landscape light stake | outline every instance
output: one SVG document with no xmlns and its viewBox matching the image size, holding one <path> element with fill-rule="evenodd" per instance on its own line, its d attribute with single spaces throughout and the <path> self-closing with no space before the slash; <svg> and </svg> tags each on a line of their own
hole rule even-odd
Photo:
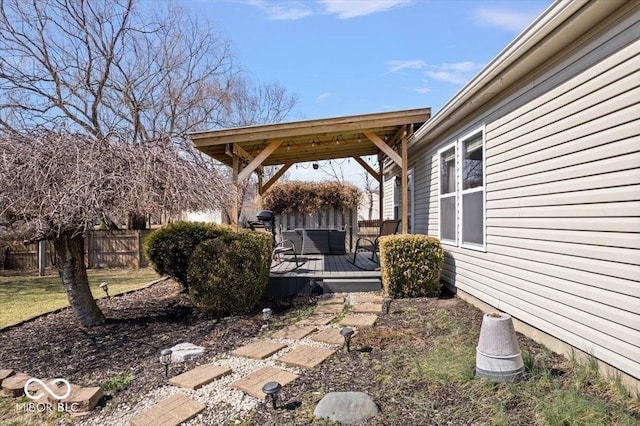
<svg viewBox="0 0 640 426">
<path fill-rule="evenodd" d="M 340 329 L 340 334 L 344 337 L 346 345 L 347 351 L 348 352 L 350 352 L 350 344 L 351 338 L 354 333 L 354 330 L 348 327 L 347 327 Z"/>
<path fill-rule="evenodd" d="M 264 308 L 262 311 L 264 321 L 266 322 L 266 328 L 269 329 L 270 329 L 270 320 L 272 312 L 273 311 L 269 308 Z"/>
<path fill-rule="evenodd" d="M 169 365 L 171 362 L 172 354 L 172 350 L 170 349 L 163 349 L 161 352 L 160 359 L 160 363 L 164 366 L 165 372 L 165 378 L 169 377 L 168 376 L 168 369 Z"/>
<path fill-rule="evenodd" d="M 105 293 L 108 299 L 110 296 L 108 290 L 108 283 L 106 282 L 102 282 L 99 286 Z"/>
<path fill-rule="evenodd" d="M 273 409 L 277 408 L 276 404 L 277 396 L 278 392 L 281 390 L 282 386 L 277 382 L 273 381 L 271 382 L 267 382 L 262 388 L 262 392 L 266 394 L 270 399 L 272 403 Z"/>
<path fill-rule="evenodd" d="M 385 314 L 388 315 L 390 310 L 390 306 L 392 302 L 393 299 L 388 297 L 385 297 L 383 300 L 384 305 L 385 309 Z"/>
</svg>

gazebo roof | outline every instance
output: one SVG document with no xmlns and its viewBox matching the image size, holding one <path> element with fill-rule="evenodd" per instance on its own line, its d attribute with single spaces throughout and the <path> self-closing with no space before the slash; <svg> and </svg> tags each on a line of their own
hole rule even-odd
<svg viewBox="0 0 640 426">
<path fill-rule="evenodd" d="M 423 108 L 379 113 L 283 123 L 242 127 L 211 131 L 195 132 L 190 135 L 196 148 L 232 168 L 234 156 L 240 157 L 243 162 L 261 166 L 288 165 L 303 162 L 372 155 L 382 152 L 388 156 L 394 157 L 393 147 L 399 143 L 405 129 L 411 133 L 430 118 L 430 108 Z"/>
</svg>

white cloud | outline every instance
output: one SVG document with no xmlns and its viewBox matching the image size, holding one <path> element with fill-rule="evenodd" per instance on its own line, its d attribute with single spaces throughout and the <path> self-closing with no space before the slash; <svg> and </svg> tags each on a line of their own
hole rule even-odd
<svg viewBox="0 0 640 426">
<path fill-rule="evenodd" d="M 414 91 L 420 94 L 426 94 L 431 92 L 431 89 L 425 85 L 425 86 L 414 89 L 416 90 Z"/>
<path fill-rule="evenodd" d="M 425 75 L 434 80 L 446 82 L 454 84 L 465 84 L 473 77 L 475 73 L 481 69 L 483 65 L 468 61 L 464 62 L 454 63 L 446 63 L 438 65 L 429 65 L 430 70 L 423 71 Z"/>
<path fill-rule="evenodd" d="M 537 16 L 539 12 L 521 12 L 504 9 L 490 8 L 478 8 L 472 11 L 473 20 L 479 25 L 495 27 L 509 31 L 520 32 L 526 28 Z"/>
<path fill-rule="evenodd" d="M 290 0 L 289 1 L 285 0 L 275 2 L 266 0 L 245 0 L 247 4 L 259 7 L 267 12 L 269 19 L 278 20 L 299 20 L 313 14 L 313 10 L 309 6 L 309 4 L 300 1 Z"/>
<path fill-rule="evenodd" d="M 370 14 L 378 12 L 387 11 L 394 8 L 406 5 L 414 1 L 415 0 L 316 0 L 324 6 L 326 12 L 330 14 L 335 14 L 341 19 L 347 19 Z"/>
<path fill-rule="evenodd" d="M 328 98 L 334 95 L 333 93 L 327 92 L 320 95 L 316 98 L 316 103 L 318 103 L 322 102 Z"/>
<path fill-rule="evenodd" d="M 389 66 L 388 73 L 394 73 L 406 69 L 420 69 L 426 67 L 426 63 L 421 60 L 408 60 L 404 61 L 398 60 L 394 60 L 387 62 L 388 68 Z"/>
<path fill-rule="evenodd" d="M 304 18 L 313 14 L 320 14 L 322 13 L 336 15 L 341 19 L 347 19 L 379 12 L 387 11 L 397 7 L 403 6 L 413 2 L 416 0 L 316 0 L 315 2 L 300 0 L 238 0 L 245 3 L 262 9 L 266 11 L 270 19 L 277 20 L 296 20 Z"/>
</svg>

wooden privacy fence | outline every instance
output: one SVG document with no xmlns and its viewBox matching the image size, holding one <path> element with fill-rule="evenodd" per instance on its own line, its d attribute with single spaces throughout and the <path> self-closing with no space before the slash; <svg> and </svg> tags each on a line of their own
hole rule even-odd
<svg viewBox="0 0 640 426">
<path fill-rule="evenodd" d="M 149 230 L 96 230 L 85 233 L 85 263 L 88 268 L 138 268 L 147 267 L 148 263 L 143 253 L 143 244 L 146 237 L 153 231 Z M 21 243 L 12 243 L 0 257 L 0 261 L 4 260 L 4 270 L 38 270 L 38 244 L 25 245 Z M 52 241 L 46 241 L 46 268 L 55 267 L 55 251 Z"/>
<path fill-rule="evenodd" d="M 39 244 L 35 244 L 25 245 L 20 242 L 10 242 L 8 246 L 2 245 L 3 253 L 0 253 L 0 264 L 6 270 L 38 270 L 38 250 Z M 45 241 L 46 251 L 46 267 L 49 268 L 55 266 L 55 253 L 52 241 Z"/>
<path fill-rule="evenodd" d="M 143 253 L 143 246 L 145 238 L 153 231 L 149 230 L 120 230 L 116 231 L 94 231 L 87 233 L 85 243 L 85 259 L 88 268 L 116 268 L 120 267 L 137 268 L 147 267 L 148 263 Z"/>
</svg>

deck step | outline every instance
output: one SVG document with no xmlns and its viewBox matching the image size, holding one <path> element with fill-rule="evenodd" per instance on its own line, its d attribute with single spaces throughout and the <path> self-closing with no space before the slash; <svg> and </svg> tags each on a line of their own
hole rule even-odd
<svg viewBox="0 0 640 426">
<path fill-rule="evenodd" d="M 352 278 L 325 278 L 322 282 L 323 292 L 326 293 L 353 292 L 368 292 L 381 290 L 382 287 L 380 278 L 360 278 L 356 279 Z"/>
</svg>

